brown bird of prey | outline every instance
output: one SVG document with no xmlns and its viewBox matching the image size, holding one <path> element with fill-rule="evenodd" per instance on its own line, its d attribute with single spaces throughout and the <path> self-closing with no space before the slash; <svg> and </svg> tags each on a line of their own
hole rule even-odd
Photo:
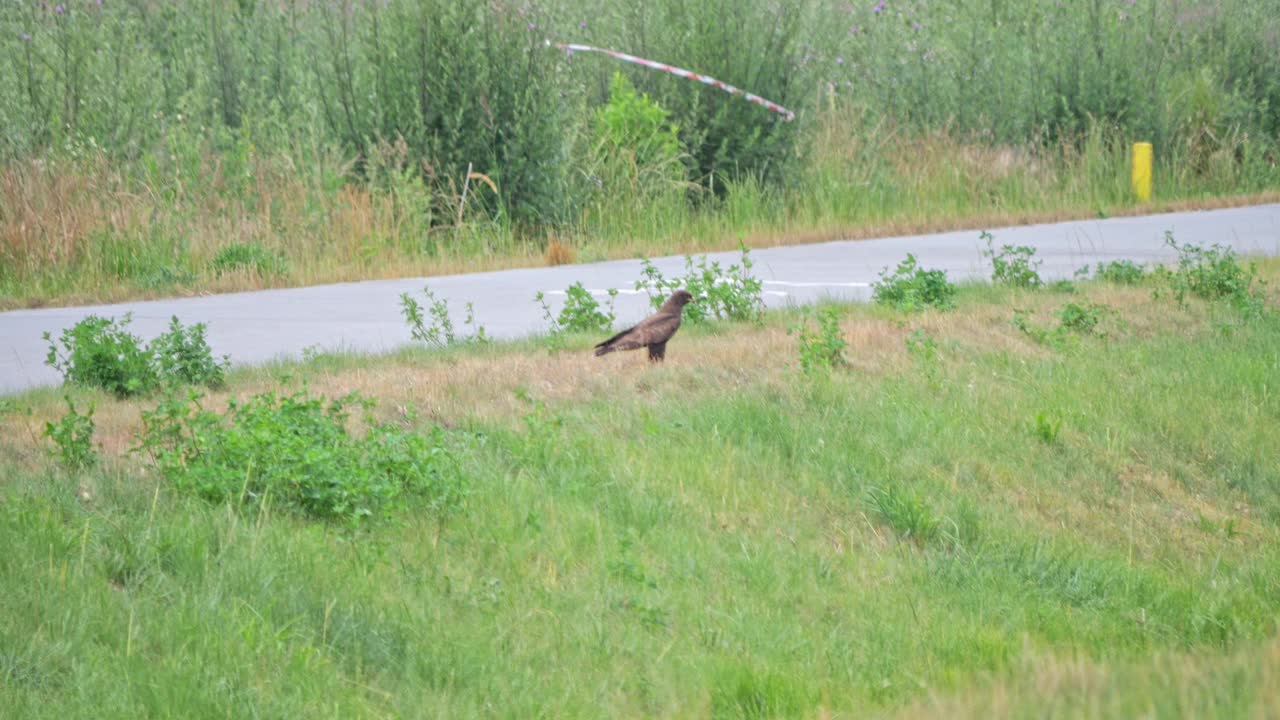
<svg viewBox="0 0 1280 720">
<path fill-rule="evenodd" d="M 595 355 L 600 356 L 616 351 L 631 350 L 643 347 L 648 347 L 648 357 L 651 362 L 663 361 L 666 344 L 677 331 L 681 323 L 683 307 L 693 300 L 693 296 L 685 290 L 678 290 L 670 296 L 656 313 L 646 318 L 636 325 L 621 332 L 595 346 Z"/>
</svg>

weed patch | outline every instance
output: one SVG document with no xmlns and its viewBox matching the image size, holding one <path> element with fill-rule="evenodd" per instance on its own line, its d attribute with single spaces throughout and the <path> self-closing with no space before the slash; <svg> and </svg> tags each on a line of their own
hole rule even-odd
<svg viewBox="0 0 1280 720">
<path fill-rule="evenodd" d="M 1021 288 L 1032 289 L 1040 287 L 1044 283 L 1037 270 L 1043 261 L 1035 258 L 1035 249 L 1028 246 L 1003 245 L 998 251 L 994 245 L 994 235 L 984 230 L 980 235 L 980 239 L 986 242 L 987 249 L 982 251 L 982 256 L 988 258 L 992 264 L 992 280 L 994 284 Z"/>
<path fill-rule="evenodd" d="M 619 291 L 612 288 L 608 290 L 608 303 L 603 305 L 579 282 L 568 287 L 565 292 L 566 297 L 565 302 L 558 315 L 553 314 L 542 292 L 537 293 L 535 300 L 541 307 L 553 334 L 565 332 L 606 332 L 611 329 L 616 318 L 613 303 Z"/>
<path fill-rule="evenodd" d="M 466 303 L 465 308 L 464 326 L 471 329 L 470 335 L 458 335 L 446 300 L 437 298 L 428 286 L 423 288 L 427 303 L 425 315 L 422 306 L 417 300 L 407 293 L 401 294 L 401 312 L 410 330 L 413 340 L 426 343 L 439 348 L 465 344 L 483 344 L 489 342 L 484 326 L 477 323 L 474 317 L 474 310 L 471 303 Z"/>
<path fill-rule="evenodd" d="M 1138 285 L 1146 279 L 1147 273 L 1144 265 L 1128 260 L 1117 260 L 1108 262 L 1100 262 L 1095 265 L 1093 271 L 1093 278 L 1100 281 L 1120 285 Z M 1089 271 L 1085 267 L 1086 275 Z"/>
<path fill-rule="evenodd" d="M 1189 244 L 1178 245 L 1171 232 L 1166 232 L 1165 243 L 1179 254 L 1176 268 L 1161 273 L 1167 291 L 1171 293 L 1179 305 L 1185 307 L 1189 297 L 1215 302 L 1223 301 L 1249 315 L 1259 314 L 1266 306 L 1255 263 L 1242 265 L 1232 247 L 1215 244 L 1207 248 Z"/>
<path fill-rule="evenodd" d="M 636 282 L 635 289 L 646 291 L 656 311 L 674 290 L 685 289 L 694 296 L 695 301 L 684 307 L 684 318 L 692 322 L 704 322 L 712 320 L 758 321 L 763 311 L 763 282 L 751 274 L 752 263 L 748 250 L 744 245 L 741 249 L 741 261 L 724 269 L 718 261 L 709 261 L 705 255 L 696 260 L 691 256 L 686 256 L 685 276 L 668 278 L 647 258 L 643 260 L 641 279 Z"/>
<path fill-rule="evenodd" d="M 843 336 L 840 324 L 840 310 L 834 306 L 827 306 L 816 311 L 816 328 L 809 323 L 809 313 L 805 313 L 800 322 L 788 329 L 788 334 L 796 333 L 798 339 L 798 349 L 801 367 L 805 374 L 841 367 L 849 364 L 843 353 L 848 345 Z"/>
<path fill-rule="evenodd" d="M 954 306 L 955 286 L 947 280 L 945 271 L 937 269 L 927 270 L 919 267 L 914 254 L 909 254 L 890 275 L 887 267 L 881 271 L 879 280 L 873 284 L 873 297 L 876 302 L 909 312 L 931 307 L 945 310 Z"/>
<path fill-rule="evenodd" d="M 83 414 L 79 412 L 71 398 L 65 398 L 68 410 L 64 416 L 55 422 L 46 422 L 43 435 L 52 442 L 54 455 L 60 465 L 66 470 L 76 472 L 86 470 L 95 466 L 98 461 L 98 456 L 93 444 L 93 436 L 95 429 L 94 416 L 94 408 L 91 404 Z"/>
<path fill-rule="evenodd" d="M 206 327 L 202 322 L 185 328 L 175 316 L 166 332 L 156 338 L 149 346 L 127 330 L 132 315 L 127 314 L 120 320 L 92 315 L 63 331 L 56 343 L 47 331 L 42 337 L 50 344 L 45 363 L 62 373 L 65 382 L 82 386 L 100 388 L 121 398 L 149 393 L 163 386 L 202 385 L 217 388 L 223 383 L 229 359 L 215 360 L 205 337 Z"/>
<path fill-rule="evenodd" d="M 242 401 L 231 400 L 224 414 L 204 409 L 197 394 L 173 397 L 143 414 L 144 426 L 136 450 L 148 456 L 152 470 L 179 489 L 212 502 L 260 506 L 284 506 L 311 517 L 356 525 L 383 515 L 409 498 L 418 498 L 434 509 L 444 511 L 460 502 L 463 486 L 438 429 L 421 431 L 365 417 L 366 432 L 358 435 L 349 430 L 350 409 L 371 410 L 373 402 L 354 394 L 334 401 L 300 392 L 285 397 L 269 391 Z"/>
</svg>

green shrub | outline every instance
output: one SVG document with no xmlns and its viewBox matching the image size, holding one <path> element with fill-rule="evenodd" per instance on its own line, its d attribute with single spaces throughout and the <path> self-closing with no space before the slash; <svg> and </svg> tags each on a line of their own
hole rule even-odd
<svg viewBox="0 0 1280 720">
<path fill-rule="evenodd" d="M 464 320 L 464 326 L 472 328 L 470 336 L 458 336 L 448 306 L 448 300 L 438 299 L 428 286 L 423 289 L 428 303 L 425 316 L 421 304 L 406 292 L 401 295 L 401 311 L 410 330 L 412 339 L 442 348 L 450 346 L 470 343 L 483 344 L 490 340 L 483 326 L 476 322 L 472 303 L 465 304 L 466 314 Z"/>
<path fill-rule="evenodd" d="M 1092 336 L 1105 337 L 1106 333 L 1102 328 L 1102 324 L 1107 318 L 1115 315 L 1115 310 L 1105 305 L 1091 302 L 1071 303 L 1066 304 L 1053 314 L 1059 321 L 1057 326 L 1051 329 L 1038 326 L 1033 322 L 1029 311 L 1020 309 L 1014 312 L 1012 323 L 1019 330 L 1038 343 L 1052 346 L 1061 349 L 1067 346 L 1080 336 Z"/>
<path fill-rule="evenodd" d="M 45 363 L 62 373 L 66 383 L 99 388 L 122 398 L 149 393 L 160 387 L 192 384 L 216 387 L 222 384 L 229 359 L 224 357 L 220 363 L 213 358 L 205 337 L 205 324 L 198 324 L 185 329 L 175 316 L 171 320 L 170 328 L 149 346 L 125 329 L 133 317 L 127 313 L 121 320 L 90 315 L 64 331 L 55 343 L 48 332 L 42 335 L 50 344 Z"/>
<path fill-rule="evenodd" d="M 1004 245 L 997 251 L 994 246 L 994 238 L 988 231 L 983 231 L 979 237 L 987 243 L 987 249 L 981 253 L 993 263 L 992 280 L 994 284 L 1031 289 L 1040 287 L 1043 283 L 1037 269 L 1043 262 L 1035 258 L 1035 249 L 1028 246 L 1020 246 Z"/>
<path fill-rule="evenodd" d="M 1093 275 L 1095 279 L 1110 283 L 1124 285 L 1133 285 L 1141 283 L 1146 278 L 1146 270 L 1141 264 L 1128 260 L 1117 260 L 1108 262 L 1100 262 L 1096 264 Z"/>
<path fill-rule="evenodd" d="M 723 269 L 718 261 L 709 261 L 705 254 L 695 262 L 693 256 L 686 256 L 685 273 L 684 277 L 666 278 L 648 258 L 642 260 L 642 278 L 635 283 L 635 289 L 647 291 L 654 309 L 659 308 L 674 290 L 684 289 L 692 294 L 696 301 L 684 307 L 684 318 L 695 323 L 717 320 L 758 321 L 763 311 L 763 281 L 750 275 L 753 264 L 749 257 L 749 250 L 742 246 L 740 263 Z"/>
<path fill-rule="evenodd" d="M 285 276 L 288 271 L 287 261 L 283 253 L 272 253 L 258 243 L 236 243 L 221 248 L 216 254 L 211 263 L 212 270 L 218 275 L 241 270 L 249 270 L 262 277 Z"/>
<path fill-rule="evenodd" d="M 609 300 L 607 306 L 602 306 L 580 281 L 568 287 L 565 292 L 566 296 L 565 302 L 558 315 L 553 315 L 543 293 L 539 291 L 534 299 L 540 304 L 553 333 L 570 332 L 606 332 L 611 329 L 616 318 L 613 303 L 618 293 L 616 289 L 608 289 Z"/>
<path fill-rule="evenodd" d="M 807 311 L 798 324 L 788 329 L 789 335 L 794 333 L 798 335 L 798 349 L 802 371 L 807 374 L 847 365 L 847 359 L 843 356 L 848 344 L 841 331 L 839 309 L 834 306 L 827 306 L 816 311 L 817 327 L 812 327 L 809 322 L 809 315 Z"/>
<path fill-rule="evenodd" d="M 53 443 L 55 456 L 61 466 L 70 471 L 79 471 L 89 469 L 97 464 L 98 457 L 92 442 L 95 426 L 93 418 L 94 409 L 91 404 L 83 415 L 79 413 L 70 397 L 65 397 L 69 412 L 57 421 L 46 423 L 43 435 Z"/>
<path fill-rule="evenodd" d="M 875 302 L 909 312 L 931 307 L 946 309 L 954 307 L 955 286 L 947 280 L 945 271 L 937 269 L 928 270 L 918 267 L 915 256 L 909 253 L 891 275 L 887 267 L 881 271 L 879 280 L 873 284 L 873 298 Z"/>
<path fill-rule="evenodd" d="M 438 429 L 419 431 L 366 416 L 373 403 L 353 394 L 333 402 L 301 392 L 283 397 L 269 391 L 241 401 L 232 400 L 222 415 L 202 408 L 198 394 L 172 398 L 143 414 L 144 426 L 137 449 L 149 456 L 152 469 L 180 489 L 212 502 L 283 506 L 311 517 L 355 524 L 383 515 L 409 498 L 418 498 L 439 511 L 459 503 L 463 486 Z M 364 408 L 366 431 L 360 436 L 349 430 L 349 408 Z"/>
<path fill-rule="evenodd" d="M 669 113 L 645 94 L 638 93 L 624 74 L 615 71 L 610 82 L 609 100 L 595 111 L 593 127 L 599 150 L 602 189 L 607 192 L 628 192 L 644 197 L 671 190 L 682 190 L 687 172 L 681 161 L 683 151 L 676 127 L 669 123 Z"/>
<path fill-rule="evenodd" d="M 119 397 L 126 397 L 151 392 L 160 384 L 152 360 L 152 355 L 139 338 L 125 330 L 133 316 L 127 314 L 120 320 L 91 315 L 64 330 L 56 343 L 51 338 L 51 333 L 45 332 L 42 337 L 50 344 L 45 363 L 63 374 L 65 382 L 77 385 L 100 388 Z"/>
<path fill-rule="evenodd" d="M 174 315 L 167 331 L 153 340 L 149 346 L 157 374 L 164 383 L 172 385 L 194 385 L 219 388 L 225 383 L 225 375 L 230 363 L 229 357 L 224 355 L 220 362 L 214 358 L 205 336 L 207 326 L 202 322 L 185 328 Z"/>
<path fill-rule="evenodd" d="M 1264 297 L 1255 264 L 1241 265 L 1232 247 L 1215 244 L 1207 248 L 1189 244 L 1178 245 L 1170 232 L 1166 232 L 1165 243 L 1178 252 L 1178 265 L 1174 270 L 1162 272 L 1167 287 L 1179 304 L 1185 306 L 1188 296 L 1210 301 L 1224 301 L 1244 311 L 1255 313 L 1264 309 Z"/>
<path fill-rule="evenodd" d="M 1060 322 L 1060 329 L 1083 335 L 1089 335 L 1100 334 L 1100 325 L 1103 320 L 1110 310 L 1107 306 L 1091 302 L 1077 303 L 1066 303 L 1056 314 Z"/>
</svg>

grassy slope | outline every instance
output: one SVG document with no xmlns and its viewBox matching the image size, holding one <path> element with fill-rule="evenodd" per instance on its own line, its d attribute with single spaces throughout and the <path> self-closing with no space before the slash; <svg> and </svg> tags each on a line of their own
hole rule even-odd
<svg viewBox="0 0 1280 720">
<path fill-rule="evenodd" d="M 331 358 L 288 371 L 328 394 L 360 389 L 382 398 L 388 415 L 409 401 L 451 428 L 474 490 L 464 511 L 441 521 L 411 512 L 355 536 L 283 514 L 244 514 L 177 496 L 122 458 L 93 475 L 71 479 L 50 468 L 28 431 L 59 412 L 59 395 L 47 390 L 18 400 L 34 412 L 0 415 L 0 585 L 0 705 L 23 717 L 244 716 L 860 716 L 868 713 L 962 716 L 1264 715 L 1277 709 L 1277 611 L 1280 607 L 1280 437 L 1274 431 L 1280 416 L 1280 326 L 1274 318 L 1245 323 L 1228 311 L 1197 305 L 1184 312 L 1140 289 L 1087 286 L 1084 293 L 1121 310 L 1110 340 L 1086 339 L 1065 351 L 1039 347 L 1008 324 L 1013 306 L 1037 309 L 1042 323 L 1068 296 L 970 289 L 955 312 L 904 317 L 867 307 L 850 308 L 843 324 L 852 366 L 826 379 L 800 376 L 785 316 L 771 316 L 764 326 L 681 332 L 664 367 L 648 368 L 638 355 L 553 354 L 532 345 L 379 359 Z M 140 406 L 97 398 L 101 439 L 110 457 L 129 445 Z M 273 386 L 280 369 L 240 372 L 231 385 L 237 395 Z M 903 339 L 917 327 L 937 339 L 936 360 L 908 352 Z M 1049 443 L 1033 431 L 1037 414 L 1062 425 Z"/>
</svg>

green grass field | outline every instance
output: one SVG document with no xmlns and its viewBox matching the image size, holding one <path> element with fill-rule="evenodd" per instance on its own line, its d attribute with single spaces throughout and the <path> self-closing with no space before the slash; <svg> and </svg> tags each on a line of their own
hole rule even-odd
<svg viewBox="0 0 1280 720">
<path fill-rule="evenodd" d="M 122 401 L 84 390 L 71 391 L 79 406 L 93 401 L 102 463 L 85 473 L 58 469 L 40 430 L 63 413 L 62 391 L 44 390 L 5 400 L 0 435 L 0 706 L 12 717 L 923 717 L 1271 717 L 1280 711 L 1280 394 L 1280 325 L 1274 312 L 1251 315 L 1194 299 L 1185 309 L 1145 287 L 1081 282 L 1073 293 L 962 287 L 954 311 L 904 314 L 873 306 L 838 307 L 849 364 L 829 372 L 801 373 L 790 314 L 768 314 L 763 322 L 682 329 L 658 368 L 634 353 L 590 358 L 586 337 L 553 351 L 539 341 L 384 357 L 318 357 L 304 364 L 236 371 L 205 407 L 284 385 L 335 398 L 354 389 L 379 400 L 378 418 L 440 427 L 467 494 L 455 510 L 434 510 L 413 501 L 354 530 L 266 504 L 208 503 L 179 490 L 131 454 L 148 400 Z M 1051 327 L 1065 302 L 1109 305 L 1098 334 L 1042 343 L 1012 324 L 1015 308 L 1034 326 Z M 1261 275 L 1280 279 L 1280 265 L 1267 261 Z"/>
</svg>

